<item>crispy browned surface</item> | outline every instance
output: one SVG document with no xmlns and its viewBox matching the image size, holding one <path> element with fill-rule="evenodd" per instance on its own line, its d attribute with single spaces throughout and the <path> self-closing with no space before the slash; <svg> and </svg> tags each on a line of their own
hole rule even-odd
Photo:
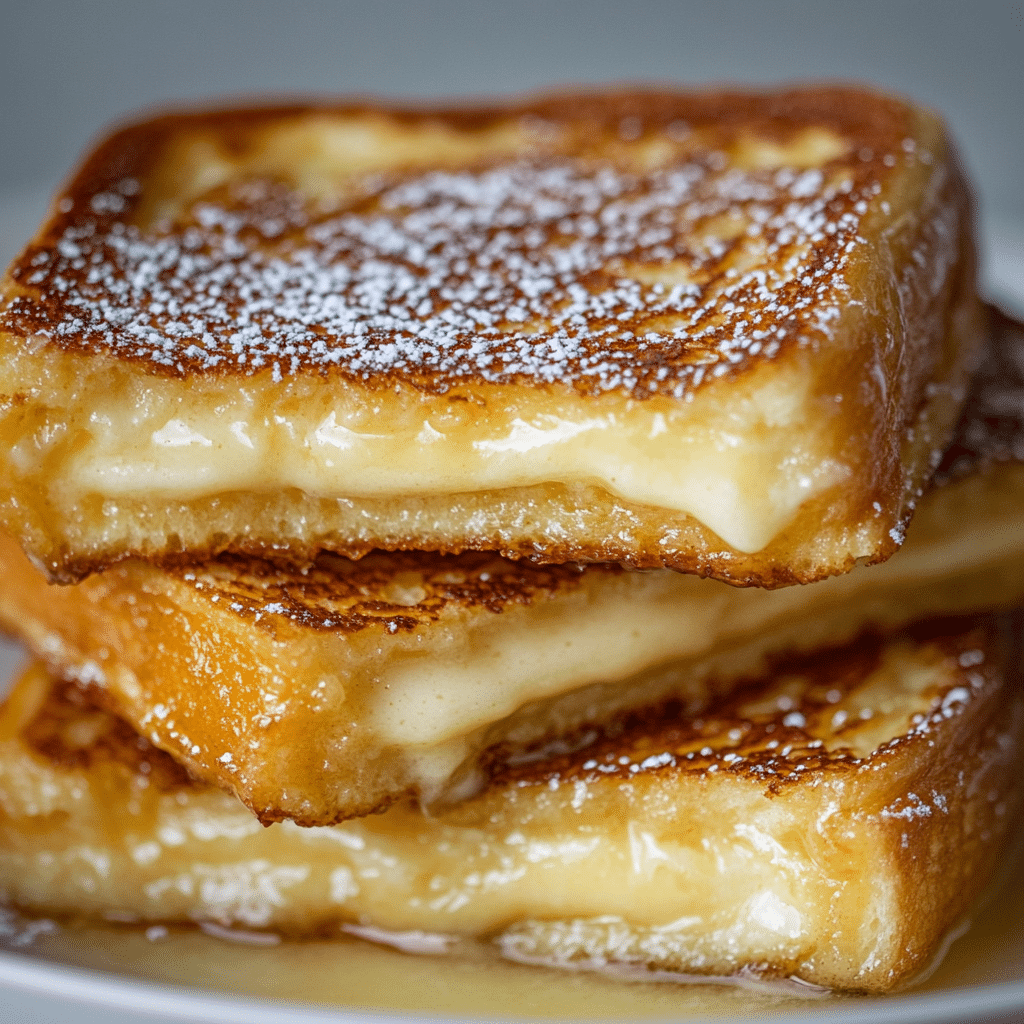
<svg viewBox="0 0 1024 1024">
<path fill-rule="evenodd" d="M 670 702 L 621 720 L 571 754 L 507 765 L 483 794 L 427 816 L 411 803 L 329 829 L 262 828 L 228 795 L 198 783 L 160 779 L 161 754 L 149 751 L 144 758 L 123 723 L 73 698 L 38 667 L 28 673 L 0 713 L 0 895 L 28 911 L 154 922 L 204 921 L 297 934 L 328 934 L 341 924 L 391 932 L 491 938 L 513 959 L 564 966 L 627 966 L 695 975 L 785 977 L 852 991 L 884 992 L 905 983 L 927 964 L 945 933 L 970 906 L 996 862 L 1018 814 L 1022 722 L 1019 651 L 991 619 L 936 622 L 804 658 L 779 660 L 772 673 L 697 718 Z"/>
<path fill-rule="evenodd" d="M 168 564 L 168 577 L 193 588 L 212 604 L 222 601 L 242 620 L 272 632 L 284 622 L 303 630 L 329 630 L 336 633 L 355 633 L 377 624 L 391 633 L 425 628 L 454 608 L 464 615 L 483 610 L 494 613 L 573 591 L 585 572 L 594 579 L 620 574 L 625 570 L 613 565 L 580 566 L 576 564 L 535 566 L 512 562 L 488 552 L 472 552 L 445 557 L 432 552 L 373 553 L 357 561 L 322 552 L 309 568 L 300 569 L 251 557 L 226 554 L 202 563 Z"/>
<path fill-rule="evenodd" d="M 131 720 L 156 746 L 172 752 L 200 777 L 231 789 L 267 822 L 290 817 L 312 826 L 376 811 L 409 792 L 435 796 L 487 746 L 486 728 L 536 692 L 537 681 L 510 679 L 502 643 L 535 630 L 558 628 L 563 647 L 574 642 L 572 615 L 588 616 L 593 598 L 605 603 L 638 590 L 617 566 L 533 566 L 510 562 L 487 552 L 445 557 L 430 553 L 372 554 L 357 562 L 326 554 L 305 571 L 228 554 L 202 565 L 157 567 L 138 561 L 123 563 L 74 587 L 51 588 L 9 539 L 0 537 L 0 559 L 7 577 L 0 599 L 0 624 L 26 639 L 54 668 L 86 684 L 105 707 Z M 425 660 L 428 671 L 442 677 L 444 664 L 461 671 L 475 658 L 480 669 L 471 689 L 488 684 L 487 673 L 501 677 L 496 686 L 513 686 L 513 696 L 499 693 L 496 712 L 455 728 L 455 737 L 469 733 L 467 748 L 449 753 L 450 766 L 439 779 L 417 773 L 415 744 L 399 743 L 375 723 L 396 673 Z M 572 678 L 571 649 L 561 658 L 567 681 Z M 582 681 L 602 677 L 603 667 L 594 664 Z M 487 645 L 496 645 L 489 663 Z"/>
<path fill-rule="evenodd" d="M 21 733 L 25 745 L 59 769 L 98 772 L 101 765 L 116 765 L 135 775 L 146 779 L 147 784 L 161 790 L 191 787 L 192 777 L 168 754 L 154 746 L 122 718 L 103 709 L 95 694 L 73 682 L 55 678 L 32 717 L 23 727 Z"/>
<path fill-rule="evenodd" d="M 779 355 L 815 330 L 823 293 L 842 264 L 871 190 L 897 176 L 895 163 L 919 159 L 903 145 L 918 133 L 917 112 L 896 100 L 856 90 L 818 89 L 778 93 L 616 93 L 568 96 L 475 110 L 321 106 L 174 114 L 128 127 L 101 143 L 70 182 L 40 236 L 15 263 L 0 326 L 19 335 L 43 334 L 56 347 L 91 354 L 108 353 L 162 375 L 251 374 L 267 361 L 389 387 L 396 378 L 442 394 L 455 384 L 533 383 L 536 376 L 521 353 L 509 363 L 520 321 L 506 312 L 523 302 L 543 334 L 559 323 L 577 267 L 533 296 L 510 275 L 514 260 L 546 264 L 572 240 L 588 239 L 598 255 L 581 284 L 592 294 L 614 296 L 627 266 L 661 267 L 678 260 L 690 271 L 682 280 L 697 285 L 666 304 L 651 293 L 638 310 L 632 293 L 575 313 L 561 354 L 534 356 L 550 368 L 540 378 L 601 391 L 612 374 L 638 398 L 698 387 L 719 364 L 733 375 Z M 498 131 L 510 137 L 464 169 L 443 154 L 437 164 L 461 169 L 463 180 L 422 179 L 421 157 L 387 167 L 377 181 L 339 189 L 321 213 L 301 195 L 302 154 L 282 170 L 271 156 L 267 182 L 257 175 L 276 130 L 319 120 L 388 120 L 396 131 L 420 131 L 428 154 L 431 131 L 481 138 Z M 343 360 L 317 358 L 313 339 L 336 340 L 337 330 L 324 308 L 309 307 L 311 333 L 296 339 L 297 321 L 279 308 L 286 292 L 258 292 L 259 255 L 284 257 L 307 244 L 318 267 L 392 257 L 408 276 L 384 305 L 391 320 L 370 327 L 370 345 L 415 339 L 422 352 L 371 360 L 354 347 Z M 754 281 L 726 291 L 735 254 L 747 246 L 744 235 L 722 219 L 747 226 L 754 206 L 764 218 L 764 243 L 774 265 L 803 259 L 806 240 L 817 231 L 812 259 L 779 291 Z M 423 301 L 455 315 L 467 305 L 486 310 L 509 340 L 483 364 L 471 349 L 481 343 L 481 321 L 456 319 L 443 347 L 444 359 L 429 354 L 429 339 L 415 332 L 426 316 L 415 311 Z M 228 160 L 232 176 L 212 189 L 189 195 L 188 167 L 175 166 L 183 148 L 206 142 L 209 161 Z M 777 162 L 743 147 L 789 147 L 808 130 L 827 138 L 798 183 L 799 165 L 781 181 Z M 409 235 L 376 243 L 340 226 L 338 242 L 327 229 L 345 215 L 406 228 Z M 487 185 L 477 185 L 488 219 L 446 236 L 441 227 L 473 209 L 472 175 L 483 175 Z M 269 344 L 239 361 L 229 338 L 253 321 Z M 701 311 L 684 335 L 651 343 L 646 336 L 694 305 Z M 749 160 L 755 165 L 742 197 L 730 195 L 723 171 Z M 413 243 L 442 248 L 441 274 L 411 252 Z M 797 209 L 801 198 L 827 196 L 828 182 L 839 172 L 845 185 L 817 208 Z M 735 343 L 723 344 L 735 326 L 763 323 L 766 334 Z M 632 201 L 638 210 L 624 223 L 591 215 Z M 441 206 L 442 217 L 418 233 L 406 218 Z M 147 257 L 163 264 L 145 285 L 131 278 Z M 357 282 L 334 281 L 331 294 L 353 301 Z M 218 283 L 215 297 L 196 291 L 203 279 Z M 717 296 L 713 307 L 702 309 L 693 294 Z M 129 250 L 127 240 L 155 246 L 144 254 Z M 595 168 L 604 167 L 610 181 L 594 185 Z M 203 327 L 175 328 L 195 315 Z M 481 269 L 488 275 L 486 289 L 473 283 Z M 597 363 L 618 365 L 617 371 L 593 371 Z M 496 237 L 512 235 L 510 245 L 495 247 Z M 239 243 L 253 262 L 239 258 Z"/>
<path fill-rule="evenodd" d="M 776 93 L 567 95 L 474 111 L 331 106 L 173 115 L 125 128 L 93 152 L 6 283 L 0 308 L 0 333 L 12 368 L 0 408 L 0 437 L 12 452 L 0 475 L 3 521 L 56 580 L 71 581 L 125 556 L 210 555 L 229 550 L 310 561 L 323 548 L 358 556 L 372 549 L 493 550 L 542 562 L 619 561 L 634 567 L 666 566 L 739 584 L 773 587 L 819 579 L 892 554 L 962 402 L 964 377 L 983 330 L 976 300 L 968 193 L 943 128 L 931 115 L 876 93 L 823 88 Z M 742 389 L 774 383 L 794 388 L 820 438 L 795 430 L 813 448 L 814 471 L 845 466 L 846 480 L 807 500 L 767 546 L 754 552 L 733 547 L 687 512 L 620 495 L 601 482 L 541 480 L 503 488 L 471 483 L 380 497 L 361 493 L 358 476 L 339 487 L 258 485 L 188 496 L 67 491 L 61 464 L 89 440 L 88 395 L 148 394 L 220 408 L 229 382 L 243 380 L 262 410 L 318 409 L 328 385 L 391 421 L 412 412 L 427 422 L 464 405 L 474 423 L 507 429 L 504 420 L 539 397 L 576 418 L 624 416 L 620 403 L 714 410 L 759 400 Z M 352 128 L 373 135 L 377 149 L 361 152 Z M 728 446 L 728 429 L 700 444 Z M 85 405 L 64 412 L 73 391 Z"/>
</svg>

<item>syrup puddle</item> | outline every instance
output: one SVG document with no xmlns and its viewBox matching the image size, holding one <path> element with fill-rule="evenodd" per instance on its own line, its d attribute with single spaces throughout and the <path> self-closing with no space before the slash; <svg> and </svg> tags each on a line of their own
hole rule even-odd
<svg viewBox="0 0 1024 1024">
<path fill-rule="evenodd" d="M 544 969 L 587 972 L 624 982 L 645 983 L 671 983 L 684 986 L 720 986 L 735 987 L 760 995 L 775 995 L 794 996 L 807 999 L 820 998 L 835 995 L 831 990 L 805 982 L 798 978 L 764 978 L 751 971 L 744 970 L 732 977 L 699 976 L 661 970 L 652 970 L 638 964 L 621 963 L 600 959 L 560 960 L 529 956 L 506 946 L 503 951 L 504 957 L 519 963 Z"/>
</svg>

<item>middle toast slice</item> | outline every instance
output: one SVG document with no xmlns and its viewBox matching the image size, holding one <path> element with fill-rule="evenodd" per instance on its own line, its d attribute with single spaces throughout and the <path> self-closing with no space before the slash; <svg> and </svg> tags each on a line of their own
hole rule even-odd
<svg viewBox="0 0 1024 1024">
<path fill-rule="evenodd" d="M 540 567 L 481 552 L 448 557 L 430 553 L 380 554 L 355 562 L 327 554 L 306 572 L 227 554 L 201 565 L 161 566 L 138 560 L 125 561 L 72 587 L 51 587 L 9 538 L 0 539 L 0 624 L 21 635 L 51 667 L 93 689 L 97 698 L 198 777 L 233 792 L 265 822 L 289 818 L 305 825 L 328 824 L 379 810 L 407 794 L 431 803 L 475 791 L 498 752 L 530 751 L 615 718 L 625 710 L 673 696 L 694 711 L 779 652 L 842 642 L 869 623 L 886 624 L 1019 602 L 1024 596 L 1024 466 L 1013 458 L 1024 432 L 1002 399 L 1021 384 L 1011 371 L 1022 330 L 999 317 L 996 339 L 944 468 L 947 482 L 924 495 L 906 545 L 891 561 L 813 585 L 775 591 L 738 589 L 669 571 L 633 572 L 605 565 Z"/>
</svg>

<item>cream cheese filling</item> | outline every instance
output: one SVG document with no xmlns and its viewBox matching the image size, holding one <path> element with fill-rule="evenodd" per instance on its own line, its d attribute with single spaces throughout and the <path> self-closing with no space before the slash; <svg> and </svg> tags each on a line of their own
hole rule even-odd
<svg viewBox="0 0 1024 1024">
<path fill-rule="evenodd" d="M 672 580 L 665 580 L 659 595 L 633 593 L 614 586 L 584 606 L 571 600 L 532 608 L 525 616 L 506 611 L 500 628 L 474 630 L 439 656 L 436 648 L 391 661 L 370 698 L 369 723 L 384 745 L 438 744 L 462 737 L 473 730 L 497 722 L 532 701 L 558 695 L 595 682 L 620 680 L 665 660 L 697 653 L 706 647 L 708 635 L 717 632 L 716 621 L 730 605 L 729 595 L 695 591 L 691 599 L 679 594 L 672 600 Z"/>
<path fill-rule="evenodd" d="M 756 388 L 726 387 L 728 407 L 699 402 L 571 399 L 558 401 L 516 393 L 511 408 L 458 409 L 453 401 L 437 397 L 412 403 L 388 393 L 374 396 L 372 405 L 351 395 L 273 406 L 258 387 L 212 407 L 208 399 L 177 392 L 115 395 L 94 403 L 88 425 L 69 452 L 67 494 L 98 494 L 107 500 L 143 495 L 156 500 L 187 500 L 229 492 L 270 492 L 294 488 L 316 498 L 385 498 L 467 493 L 551 484 L 595 484 L 622 499 L 691 515 L 740 552 L 762 550 L 793 518 L 802 504 L 847 478 L 851 468 L 834 458 L 829 424 L 814 416 L 806 380 L 781 374 Z"/>
<path fill-rule="evenodd" d="M 467 742 L 475 731 L 499 721 L 527 705 L 599 683 L 646 679 L 644 674 L 678 659 L 707 658 L 749 637 L 766 650 L 798 642 L 799 623 L 812 607 L 825 619 L 838 608 L 833 642 L 870 617 L 880 594 L 899 595 L 934 580 L 938 585 L 949 579 L 949 566 L 959 558 L 979 569 L 1015 563 L 1022 551 L 1019 525 L 1002 520 L 984 520 L 977 532 L 945 535 L 928 544 L 910 542 L 886 564 L 823 581 L 813 588 L 795 587 L 772 591 L 714 586 L 698 578 L 658 569 L 594 591 L 584 599 L 538 604 L 521 617 L 512 612 L 446 645 L 443 659 L 433 649 L 390 659 L 365 697 L 368 725 L 383 746 L 400 745 L 424 794 L 441 793 L 467 753 Z"/>
</svg>

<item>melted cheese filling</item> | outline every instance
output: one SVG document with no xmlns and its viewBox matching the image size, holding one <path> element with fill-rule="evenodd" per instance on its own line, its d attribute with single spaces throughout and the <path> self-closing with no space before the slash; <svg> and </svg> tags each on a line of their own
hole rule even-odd
<svg viewBox="0 0 1024 1024">
<path fill-rule="evenodd" d="M 320 394 L 274 403 L 270 388 L 242 388 L 229 395 L 190 394 L 182 386 L 166 382 L 95 398 L 86 425 L 68 451 L 65 496 L 97 494 L 107 499 L 142 496 L 155 500 L 186 500 L 230 492 L 273 492 L 292 487 L 317 498 L 382 498 L 489 491 L 551 483 L 599 485 L 621 499 L 690 514 L 740 552 L 759 551 L 791 521 L 802 504 L 848 477 L 851 469 L 835 458 L 829 423 L 808 395 L 809 382 L 787 372 L 755 387 L 726 386 L 723 405 L 715 394 L 688 403 L 656 398 L 641 402 L 617 396 L 553 400 L 549 394 L 521 389 L 500 391 L 482 408 L 475 401 L 401 392 Z M 23 471 L 34 465 L 50 442 L 35 435 L 10 455 Z"/>
<path fill-rule="evenodd" d="M 488 623 L 450 646 L 431 644 L 429 650 L 391 660 L 383 669 L 370 697 L 369 721 L 384 745 L 412 746 L 445 742 L 502 719 L 528 703 L 568 692 L 588 683 L 625 679 L 655 663 L 701 651 L 715 629 L 715 620 L 731 603 L 726 595 L 706 594 L 707 600 L 687 599 L 672 579 L 652 580 L 645 593 L 635 592 L 632 605 L 620 600 L 628 595 L 615 586 L 594 595 L 585 606 L 572 600 L 539 604 L 526 615 L 503 614 L 504 623 Z"/>
</svg>

